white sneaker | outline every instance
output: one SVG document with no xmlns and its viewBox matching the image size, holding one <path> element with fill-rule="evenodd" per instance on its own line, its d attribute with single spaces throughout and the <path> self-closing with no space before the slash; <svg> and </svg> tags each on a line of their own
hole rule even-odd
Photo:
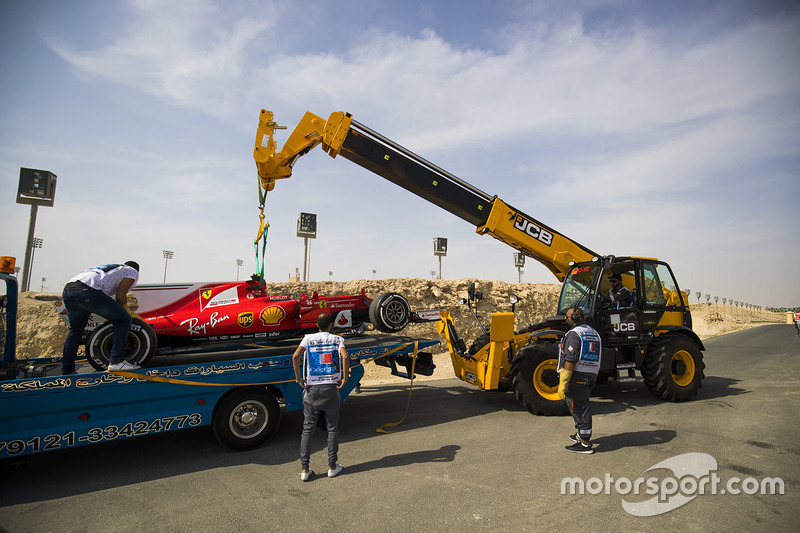
<svg viewBox="0 0 800 533">
<path fill-rule="evenodd" d="M 304 472 L 301 471 L 300 476 L 301 480 L 305 482 L 309 480 L 310 478 L 314 473 L 313 471 L 309 469 L 308 471 Z"/>
<path fill-rule="evenodd" d="M 337 463 L 335 467 L 336 468 L 329 468 L 327 474 L 329 478 L 332 478 L 336 476 L 343 470 L 343 466 Z"/>
<path fill-rule="evenodd" d="M 123 361 L 115 364 L 110 364 L 107 370 L 108 372 L 123 371 L 127 371 L 140 369 L 141 367 L 137 365 L 129 363 L 127 361 Z"/>
</svg>

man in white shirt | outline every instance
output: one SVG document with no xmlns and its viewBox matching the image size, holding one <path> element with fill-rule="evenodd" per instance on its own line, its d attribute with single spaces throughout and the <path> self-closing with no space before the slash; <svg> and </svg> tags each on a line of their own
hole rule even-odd
<svg viewBox="0 0 800 533">
<path fill-rule="evenodd" d="M 320 413 L 324 413 L 327 429 L 328 453 L 328 477 L 334 477 L 340 473 L 343 467 L 338 462 L 338 423 L 340 403 L 340 390 L 349 377 L 349 359 L 342 337 L 330 333 L 332 326 L 332 318 L 328 313 L 321 313 L 317 319 L 318 333 L 309 334 L 304 337 L 293 356 L 293 363 L 296 380 L 303 389 L 304 419 L 301 441 L 301 480 L 306 481 L 314 474 L 310 469 L 310 444 Z"/>
<path fill-rule="evenodd" d="M 75 361 L 84 330 L 92 313 L 101 316 L 114 324 L 108 371 L 132 370 L 140 368 L 125 361 L 125 349 L 132 320 L 127 310 L 127 294 L 139 280 L 139 264 L 133 261 L 129 261 L 124 264 L 110 264 L 93 267 L 75 276 L 65 285 L 62 296 L 67 315 L 69 331 L 64 345 L 62 363 L 62 374 L 75 374 Z"/>
</svg>

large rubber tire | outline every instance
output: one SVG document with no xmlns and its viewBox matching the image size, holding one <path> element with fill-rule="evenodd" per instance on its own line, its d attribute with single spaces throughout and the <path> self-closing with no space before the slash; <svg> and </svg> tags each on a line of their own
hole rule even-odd
<svg viewBox="0 0 800 533">
<path fill-rule="evenodd" d="M 387 292 L 380 295 L 371 302 L 369 309 L 369 318 L 374 327 L 380 331 L 386 333 L 395 333 L 400 331 L 405 328 L 409 321 L 410 317 L 410 306 L 407 300 L 400 294 L 391 292 Z"/>
<path fill-rule="evenodd" d="M 556 355 L 538 346 L 530 346 L 521 349 L 514 361 L 514 375 L 512 383 L 514 394 L 519 403 L 531 413 L 537 415 L 564 415 L 569 413 L 568 408 L 564 399 L 559 398 L 557 393 L 559 381 L 557 370 L 558 359 Z"/>
<path fill-rule="evenodd" d="M 125 361 L 144 367 L 156 353 L 157 345 L 156 335 L 151 326 L 139 319 L 133 318 L 125 349 Z M 104 371 L 108 368 L 113 336 L 113 324 L 108 321 L 95 328 L 85 344 L 87 359 L 91 366 L 99 371 Z"/>
<path fill-rule="evenodd" d="M 676 402 L 687 401 L 697 394 L 702 385 L 704 377 L 704 365 L 702 353 L 696 343 L 684 335 L 666 334 L 658 337 L 652 341 L 644 360 L 641 371 L 645 384 L 652 394 L 663 400 Z"/>
<path fill-rule="evenodd" d="M 280 417 L 280 408 L 276 399 L 272 394 L 261 388 L 248 388 L 236 391 L 224 398 L 215 408 L 212 420 L 213 431 L 219 442 L 229 448 L 238 451 L 252 449 L 262 445 L 272 437 L 278 428 Z"/>
</svg>

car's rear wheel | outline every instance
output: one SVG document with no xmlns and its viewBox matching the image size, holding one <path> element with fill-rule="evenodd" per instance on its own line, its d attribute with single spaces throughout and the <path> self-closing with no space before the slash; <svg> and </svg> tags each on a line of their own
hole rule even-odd
<svg viewBox="0 0 800 533">
<path fill-rule="evenodd" d="M 133 319 L 125 347 L 125 360 L 139 366 L 145 366 L 155 354 L 157 345 L 156 336 L 151 326 L 139 319 Z M 108 367 L 113 340 L 113 323 L 105 322 L 93 330 L 86 344 L 86 353 L 89 364 L 98 371 L 105 371 Z"/>
</svg>

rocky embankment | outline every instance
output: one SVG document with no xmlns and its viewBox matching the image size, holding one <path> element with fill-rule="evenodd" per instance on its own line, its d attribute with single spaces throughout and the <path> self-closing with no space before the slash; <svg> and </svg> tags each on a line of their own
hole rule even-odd
<svg viewBox="0 0 800 533">
<path fill-rule="evenodd" d="M 509 283 L 500 281 L 480 281 L 472 279 L 446 280 L 429 280 L 418 278 L 403 279 L 361 280 L 342 282 L 292 282 L 267 284 L 268 293 L 298 297 L 302 294 L 310 295 L 314 290 L 323 295 L 359 294 L 363 287 L 369 297 L 375 297 L 384 292 L 398 292 L 407 298 L 413 310 L 439 309 L 451 313 L 460 335 L 468 344 L 482 333 L 472 313 L 457 302 L 466 296 L 469 284 L 474 281 L 484 297 L 478 302 L 476 312 L 482 323 L 487 324 L 491 311 L 510 311 L 509 295 L 513 293 L 520 299 L 515 308 L 517 329 L 555 314 L 560 285 L 548 284 Z M 25 292 L 20 295 L 18 318 L 18 332 L 17 355 L 19 359 L 60 355 L 67 332 L 66 326 L 53 307 L 52 302 L 59 299 L 59 294 Z M 692 304 L 694 329 L 701 339 L 770 322 L 783 322 L 782 315 L 764 313 L 755 317 L 735 314 L 736 309 Z M 434 323 L 410 324 L 401 335 L 445 341 L 436 332 Z M 437 368 L 430 380 L 453 376 L 445 345 L 441 344 L 439 350 L 434 356 Z M 365 383 L 391 382 L 396 379 L 389 375 L 387 369 L 370 364 L 365 375 Z"/>
</svg>

